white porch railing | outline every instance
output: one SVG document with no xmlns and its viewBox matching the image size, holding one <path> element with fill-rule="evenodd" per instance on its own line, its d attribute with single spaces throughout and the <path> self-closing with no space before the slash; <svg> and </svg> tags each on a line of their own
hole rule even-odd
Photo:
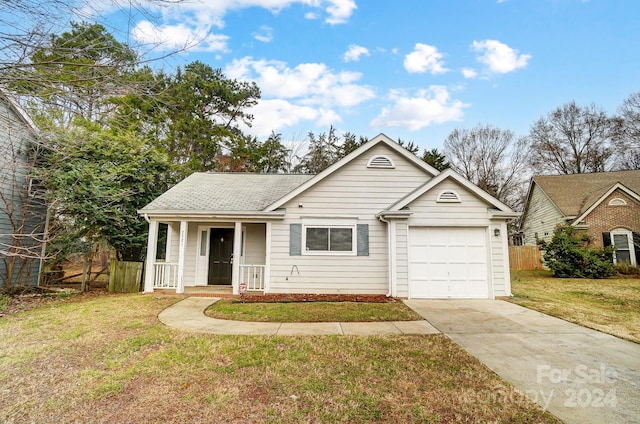
<svg viewBox="0 0 640 424">
<path fill-rule="evenodd" d="M 264 291 L 264 283 L 265 265 L 240 264 L 240 276 L 239 283 L 247 283 L 247 291 Z"/>
<path fill-rule="evenodd" d="M 178 263 L 154 263 L 154 288 L 170 288 L 174 289 L 177 288 L 178 282 Z"/>
</svg>

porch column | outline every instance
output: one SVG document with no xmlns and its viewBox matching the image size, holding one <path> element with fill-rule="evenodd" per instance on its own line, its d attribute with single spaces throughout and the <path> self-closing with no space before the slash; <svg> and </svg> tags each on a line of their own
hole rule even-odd
<svg viewBox="0 0 640 424">
<path fill-rule="evenodd" d="M 265 258 L 264 281 L 264 292 L 269 294 L 270 290 L 270 271 L 271 249 L 271 232 L 272 228 L 271 226 L 271 222 L 266 222 L 266 239 Z"/>
<path fill-rule="evenodd" d="M 234 233 L 233 253 L 232 276 L 232 283 L 233 295 L 239 295 L 240 271 L 241 254 L 242 235 L 242 222 L 235 222 Z"/>
<path fill-rule="evenodd" d="M 179 246 L 178 259 L 178 282 L 177 286 L 176 293 L 184 293 L 184 275 L 185 261 L 187 240 L 187 236 L 188 222 L 184 220 L 180 222 Z"/>
<path fill-rule="evenodd" d="M 148 241 L 146 256 L 144 287 L 144 293 L 149 293 L 153 292 L 155 273 L 154 265 L 157 251 L 157 244 L 159 223 L 155 220 L 150 220 L 149 224 Z"/>
</svg>

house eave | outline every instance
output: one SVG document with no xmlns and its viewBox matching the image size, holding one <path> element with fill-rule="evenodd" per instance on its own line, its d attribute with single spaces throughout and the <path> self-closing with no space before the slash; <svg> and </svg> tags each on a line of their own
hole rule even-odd
<svg viewBox="0 0 640 424">
<path fill-rule="evenodd" d="M 144 218 L 180 220 L 203 221 L 226 221 L 249 220 L 282 220 L 285 216 L 285 210 L 279 210 L 267 212 L 257 211 L 195 211 L 173 210 L 146 210 L 142 209 L 137 211 L 139 215 L 146 217 Z"/>
<path fill-rule="evenodd" d="M 408 210 L 404 210 L 396 211 L 386 210 L 377 214 L 376 217 L 378 219 L 382 218 L 383 219 L 407 219 L 414 213 Z"/>
<path fill-rule="evenodd" d="M 495 211 L 490 211 L 490 217 L 493 219 L 514 219 L 518 218 L 523 214 L 520 212 L 513 212 L 507 211 L 493 210 Z"/>
</svg>

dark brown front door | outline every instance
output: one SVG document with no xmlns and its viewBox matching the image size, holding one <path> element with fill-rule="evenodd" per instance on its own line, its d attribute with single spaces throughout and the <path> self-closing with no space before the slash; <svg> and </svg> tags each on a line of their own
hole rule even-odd
<svg viewBox="0 0 640 424">
<path fill-rule="evenodd" d="M 210 248 L 208 278 L 208 285 L 230 285 L 232 282 L 232 266 L 233 246 L 234 230 L 230 229 L 212 228 L 210 232 Z"/>
</svg>

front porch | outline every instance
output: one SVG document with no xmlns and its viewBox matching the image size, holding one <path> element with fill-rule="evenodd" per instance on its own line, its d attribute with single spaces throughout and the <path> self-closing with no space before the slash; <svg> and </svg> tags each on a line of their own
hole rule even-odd
<svg viewBox="0 0 640 424">
<path fill-rule="evenodd" d="M 145 294 L 156 291 L 174 291 L 178 293 L 209 294 L 207 293 L 238 294 L 245 292 L 262 293 L 269 288 L 269 246 L 271 227 L 270 222 L 167 221 L 150 219 L 144 289 Z"/>
</svg>

